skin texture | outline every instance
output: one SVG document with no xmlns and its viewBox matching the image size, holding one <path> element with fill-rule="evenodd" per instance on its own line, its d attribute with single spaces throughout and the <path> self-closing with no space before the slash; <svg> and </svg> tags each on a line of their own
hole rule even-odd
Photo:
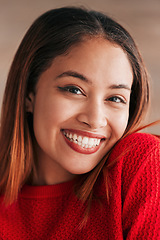
<svg viewBox="0 0 160 240">
<path fill-rule="evenodd" d="M 36 87 L 36 94 L 30 93 L 28 99 L 26 100 L 27 110 L 33 113 L 34 131 L 36 141 L 35 146 L 38 158 L 38 179 L 35 179 L 33 184 L 42 185 L 55 184 L 70 180 L 77 174 L 82 174 L 91 171 L 99 162 L 102 158 L 124 133 L 128 122 L 130 95 L 133 78 L 132 70 L 130 64 L 126 55 L 120 47 L 100 38 L 86 40 L 70 48 L 67 54 L 59 56 L 54 59 L 52 64 L 40 77 Z M 81 131 L 77 133 L 81 135 L 97 134 L 92 136 L 104 138 L 101 142 L 97 151 L 89 152 L 84 153 L 82 146 L 77 150 L 67 142 L 62 130 L 66 130 L 71 131 Z"/>
</svg>

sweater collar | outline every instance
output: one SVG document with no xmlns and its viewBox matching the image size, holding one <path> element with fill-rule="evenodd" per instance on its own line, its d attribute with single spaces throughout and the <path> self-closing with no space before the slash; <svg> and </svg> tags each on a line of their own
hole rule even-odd
<svg viewBox="0 0 160 240">
<path fill-rule="evenodd" d="M 20 197 L 23 198 L 47 198 L 45 197 L 51 198 L 60 196 L 68 194 L 72 192 L 73 191 L 73 187 L 75 182 L 75 180 L 73 180 L 71 181 L 62 183 L 53 185 L 39 186 L 24 185 L 20 193 Z"/>
</svg>

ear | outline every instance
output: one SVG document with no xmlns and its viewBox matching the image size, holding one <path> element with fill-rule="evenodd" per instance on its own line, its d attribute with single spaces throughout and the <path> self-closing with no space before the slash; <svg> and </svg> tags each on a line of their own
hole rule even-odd
<svg viewBox="0 0 160 240">
<path fill-rule="evenodd" d="M 29 94 L 26 98 L 25 102 L 26 108 L 26 112 L 30 112 L 33 113 L 34 105 L 35 95 L 33 93 L 29 93 Z"/>
</svg>

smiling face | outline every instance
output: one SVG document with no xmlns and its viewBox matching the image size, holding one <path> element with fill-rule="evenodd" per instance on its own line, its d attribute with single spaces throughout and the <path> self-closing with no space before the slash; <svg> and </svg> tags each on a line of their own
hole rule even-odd
<svg viewBox="0 0 160 240">
<path fill-rule="evenodd" d="M 91 171 L 99 162 L 102 158 L 119 139 L 123 134 L 128 123 L 130 94 L 133 78 L 131 66 L 126 55 L 120 47 L 109 42 L 103 39 L 91 39 L 83 42 L 71 48 L 68 54 L 59 56 L 55 58 L 52 64 L 40 77 L 36 87 L 35 96 L 30 92 L 30 100 L 28 104 L 29 111 L 33 112 L 33 125 L 36 142 L 35 147 L 38 158 L 38 179 L 36 184 L 54 184 L 72 179 L 77 174 L 82 174 Z"/>
</svg>

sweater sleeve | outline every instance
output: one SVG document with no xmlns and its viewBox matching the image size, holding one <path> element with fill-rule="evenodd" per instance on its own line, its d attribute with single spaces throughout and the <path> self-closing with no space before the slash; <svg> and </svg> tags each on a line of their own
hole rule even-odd
<svg viewBox="0 0 160 240">
<path fill-rule="evenodd" d="M 160 143 L 159 139 L 151 135 L 147 134 L 142 134 L 138 133 L 130 135 L 125 143 L 125 148 L 129 147 L 128 153 L 124 155 L 122 166 L 122 226 L 124 239 L 130 240 L 137 239 L 150 239 L 155 240 L 160 239 Z"/>
</svg>

